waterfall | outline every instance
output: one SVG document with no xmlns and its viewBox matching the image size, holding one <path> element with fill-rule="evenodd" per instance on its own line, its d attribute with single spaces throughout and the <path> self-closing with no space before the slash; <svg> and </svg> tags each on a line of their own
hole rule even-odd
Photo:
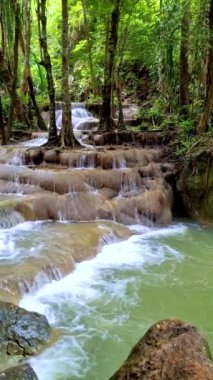
<svg viewBox="0 0 213 380">
<path fill-rule="evenodd" d="M 93 115 L 86 109 L 85 104 L 81 103 L 72 103 L 72 116 L 76 118 L 84 118 L 93 117 Z"/>
<path fill-rule="evenodd" d="M 88 111 L 83 103 L 72 103 L 71 107 L 72 113 L 72 119 L 73 129 L 75 130 L 79 129 L 83 129 L 85 128 L 82 128 L 82 124 L 87 124 L 85 130 L 87 130 L 87 128 L 89 124 L 94 123 L 92 124 L 96 124 L 100 121 L 96 118 Z M 56 124 L 58 129 L 61 129 L 62 126 L 62 103 L 57 102 L 56 113 Z M 88 129 L 92 129 L 90 128 L 88 128 Z"/>
<path fill-rule="evenodd" d="M 83 103 L 72 103 L 71 107 L 72 111 L 72 123 L 75 136 L 80 142 L 81 144 L 85 144 L 85 140 L 88 140 L 90 135 L 95 131 L 98 129 L 99 121 L 100 120 L 96 118 L 88 111 Z M 56 126 L 59 131 L 62 127 L 62 103 L 57 101 L 56 106 Z"/>
<path fill-rule="evenodd" d="M 12 209 L 8 208 L 4 209 L 0 209 L 0 228 L 10 228 L 16 225 L 17 224 L 22 223 L 24 220 L 23 216 L 18 212 L 17 212 Z"/>
</svg>

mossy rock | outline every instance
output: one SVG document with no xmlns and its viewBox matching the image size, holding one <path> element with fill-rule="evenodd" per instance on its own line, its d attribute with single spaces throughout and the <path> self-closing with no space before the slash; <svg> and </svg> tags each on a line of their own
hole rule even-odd
<svg viewBox="0 0 213 380">
<path fill-rule="evenodd" d="M 27 364 L 23 364 L 25 365 L 22 365 L 10 368 L 2 372 L 0 372 L 0 380 L 15 380 L 13 379 L 20 380 L 38 380 L 38 378 L 36 374 L 32 368 Z"/>
<path fill-rule="evenodd" d="M 10 303 L 4 302 L 0 302 L 0 353 L 5 353 L 9 355 L 15 355 L 28 356 L 32 355 L 36 353 L 46 344 L 48 340 L 50 335 L 51 329 L 47 320 L 46 317 L 38 313 L 28 311 Z"/>
<path fill-rule="evenodd" d="M 203 220 L 208 220 L 213 221 L 213 153 L 207 150 L 195 155 L 186 158 L 183 169 L 180 175 L 179 186 L 185 204 L 188 210 L 190 215 L 197 217 Z"/>
</svg>

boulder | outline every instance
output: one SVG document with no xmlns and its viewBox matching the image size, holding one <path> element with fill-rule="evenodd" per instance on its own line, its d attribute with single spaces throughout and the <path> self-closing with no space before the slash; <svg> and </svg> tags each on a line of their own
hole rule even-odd
<svg viewBox="0 0 213 380">
<path fill-rule="evenodd" d="M 46 317 L 34 312 L 29 312 L 24 309 L 10 303 L 4 302 L 0 302 L 0 352 L 5 353 L 9 355 L 19 355 L 26 356 L 33 355 L 41 349 L 42 345 L 46 344 L 49 338 L 51 329 L 47 320 Z"/>
<path fill-rule="evenodd" d="M 59 163 L 59 152 L 56 150 L 50 149 L 52 150 L 48 150 L 44 151 L 44 155 L 43 158 L 46 163 Z"/>
<path fill-rule="evenodd" d="M 32 150 L 28 150 L 25 155 L 25 159 L 27 164 L 31 164 L 40 165 L 42 163 L 43 159 L 43 153 L 41 149 L 30 149 Z"/>
<path fill-rule="evenodd" d="M 181 172 L 180 177 L 178 184 L 178 189 L 182 196 L 185 205 L 187 209 L 190 216 L 198 218 L 202 220 L 213 221 L 213 153 L 207 150 L 207 151 L 198 152 L 186 158 L 184 162 L 184 166 Z"/>
<path fill-rule="evenodd" d="M 117 131 L 108 132 L 100 134 L 94 134 L 93 141 L 96 146 L 105 145 L 117 145 L 130 144 L 133 146 L 150 146 L 152 147 L 157 146 L 166 145 L 176 138 L 178 131 L 166 131 L 162 130 L 160 131 L 156 131 L 134 132 L 126 130 L 115 130 Z"/>
<path fill-rule="evenodd" d="M 213 380 L 213 366 L 209 349 L 208 344 L 195 327 L 185 322 L 177 320 L 162 320 L 151 327 L 133 349 L 121 368 L 109 379 L 112 380 L 128 380 L 132 379 L 137 380 Z"/>
<path fill-rule="evenodd" d="M 38 380 L 38 378 L 36 374 L 29 364 L 25 364 L 23 365 L 22 365 L 10 368 L 2 372 L 0 372 L 0 380 L 15 380 L 13 379 L 20 380 Z"/>
</svg>

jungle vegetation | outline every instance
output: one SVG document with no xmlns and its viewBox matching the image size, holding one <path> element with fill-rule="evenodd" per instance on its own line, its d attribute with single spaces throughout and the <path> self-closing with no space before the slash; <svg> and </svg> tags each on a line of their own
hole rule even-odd
<svg viewBox="0 0 213 380">
<path fill-rule="evenodd" d="M 49 140 L 62 146 L 73 146 L 77 144 L 72 130 L 70 106 L 71 101 L 82 101 L 92 103 L 101 103 L 100 128 L 104 131 L 110 131 L 116 128 L 125 128 L 122 107 L 123 101 L 136 102 L 140 108 L 138 118 L 143 125 L 148 119 L 155 127 L 159 122 L 161 127 L 175 124 L 191 133 L 200 135 L 211 129 L 213 101 L 213 0 L 51 0 L 1 0 L 0 5 L 0 125 L 2 144 L 8 143 L 12 135 L 13 128 L 19 126 L 46 131 L 46 127 L 41 111 L 45 106 L 49 109 L 50 121 L 48 130 Z M 55 116 L 55 100 L 62 100 L 63 108 L 63 122 L 61 133 L 57 132 Z M 113 117 L 113 105 L 118 105 L 119 115 L 117 122 Z"/>
</svg>

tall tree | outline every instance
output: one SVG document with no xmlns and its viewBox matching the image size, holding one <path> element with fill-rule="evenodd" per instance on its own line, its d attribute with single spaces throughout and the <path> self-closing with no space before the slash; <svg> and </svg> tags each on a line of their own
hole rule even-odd
<svg viewBox="0 0 213 380">
<path fill-rule="evenodd" d="M 22 84 L 22 92 L 26 95 L 28 92 L 30 97 L 37 121 L 38 128 L 43 131 L 47 130 L 46 125 L 41 115 L 41 113 L 37 104 L 34 88 L 33 79 L 32 79 L 30 63 L 31 41 L 31 26 L 32 22 L 31 11 L 31 0 L 23 0 L 23 6 L 24 26 L 23 31 L 24 29 L 23 35 L 20 30 L 20 42 L 23 54 L 24 54 L 24 64 Z"/>
<path fill-rule="evenodd" d="M 213 0 L 210 0 L 209 18 L 209 42 L 208 57 L 208 61 L 206 77 L 206 87 L 207 85 L 206 97 L 204 105 L 204 110 L 199 122 L 196 130 L 198 134 L 200 134 L 207 131 L 208 129 L 208 123 L 210 120 L 212 116 L 213 106 Z"/>
<path fill-rule="evenodd" d="M 74 135 L 72 126 L 71 103 L 71 99 L 69 89 L 69 31 L 68 8 L 68 0 L 62 0 L 62 122 L 61 139 L 61 143 L 62 147 L 73 147 L 78 145 Z"/>
<path fill-rule="evenodd" d="M 100 128 L 106 131 L 110 131 L 114 129 L 114 124 L 112 116 L 112 93 L 114 85 L 113 75 L 114 71 L 114 65 L 118 36 L 118 30 L 120 15 L 120 10 L 121 0 L 115 0 L 111 15 L 110 25 L 109 36 L 107 32 L 106 45 L 106 52 L 104 72 L 104 76 L 103 97 L 101 114 L 100 123 Z"/>
<path fill-rule="evenodd" d="M 82 0 L 82 5 L 84 18 L 84 22 L 86 37 L 87 41 L 88 53 L 88 58 L 90 71 L 91 81 L 91 85 L 93 90 L 93 94 L 94 96 L 97 95 L 97 87 L 95 74 L 94 69 L 92 53 L 92 46 L 91 42 L 89 26 L 87 14 L 86 0 Z"/>
<path fill-rule="evenodd" d="M 38 22 L 39 38 L 41 54 L 41 60 L 40 64 L 44 66 L 46 73 L 48 91 L 49 101 L 49 121 L 50 119 L 49 128 L 49 142 L 57 139 L 56 117 L 55 116 L 55 89 L 53 76 L 52 69 L 52 65 L 50 55 L 48 50 L 47 35 L 47 27 L 46 4 L 46 0 L 37 0 L 37 12 Z"/>
<path fill-rule="evenodd" d="M 10 140 L 12 128 L 13 124 L 15 107 L 16 97 L 16 87 L 18 71 L 19 48 L 20 25 L 20 9 L 19 4 L 16 3 L 14 6 L 15 26 L 14 46 L 13 47 L 13 68 L 12 73 L 13 71 L 12 78 L 12 89 L 10 97 L 10 107 L 8 119 L 6 137 L 7 135 L 7 141 L 9 141 Z"/>
<path fill-rule="evenodd" d="M 190 4 L 190 0 L 184 0 L 183 2 L 182 13 L 183 11 L 181 30 L 181 35 L 180 58 L 180 101 L 179 101 L 181 109 L 181 114 L 187 116 L 187 110 L 186 106 L 190 105 L 189 104 L 189 62 L 188 64 L 189 56 L 189 20 Z"/>
<path fill-rule="evenodd" d="M 29 119 L 28 114 L 19 97 L 17 93 L 18 61 L 18 52 L 19 54 L 18 45 L 18 37 L 20 37 L 21 26 L 20 21 L 20 14 L 19 3 L 15 0 L 11 1 L 3 0 L 0 3 L 0 25 L 1 23 L 0 34 L 1 45 L 0 52 L 0 76 L 2 83 L 4 86 L 3 96 L 7 93 L 10 98 L 10 110 L 8 126 L 8 137 L 9 137 L 13 122 L 15 116 L 19 122 L 24 124 L 30 127 L 30 123 Z"/>
<path fill-rule="evenodd" d="M 3 112 L 2 106 L 1 95 L 0 96 L 0 131 L 2 143 L 2 145 L 5 145 L 7 141 L 6 138 L 5 128 L 4 127 Z"/>
</svg>

